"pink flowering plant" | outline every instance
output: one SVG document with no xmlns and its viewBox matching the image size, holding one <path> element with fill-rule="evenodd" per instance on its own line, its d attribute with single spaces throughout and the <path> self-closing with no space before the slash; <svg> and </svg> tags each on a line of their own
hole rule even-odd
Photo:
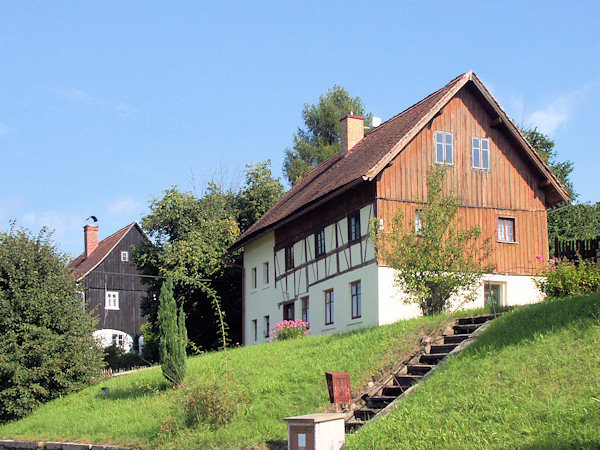
<svg viewBox="0 0 600 450">
<path fill-rule="evenodd" d="M 549 297 L 561 297 L 573 295 L 581 295 L 600 290 L 600 276 L 597 266 L 591 261 L 583 260 L 579 257 L 578 261 L 574 262 L 550 258 L 546 265 L 541 255 L 535 256 L 543 266 L 542 270 L 539 272 L 540 278 L 535 280 L 537 287 Z"/>
<path fill-rule="evenodd" d="M 308 334 L 309 330 L 309 324 L 299 319 L 294 320 L 284 320 L 276 324 L 270 334 L 270 338 L 269 342 L 276 340 L 299 339 Z"/>
</svg>

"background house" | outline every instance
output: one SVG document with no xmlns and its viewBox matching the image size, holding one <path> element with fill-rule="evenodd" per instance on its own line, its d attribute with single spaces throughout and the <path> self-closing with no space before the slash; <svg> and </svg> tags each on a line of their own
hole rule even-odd
<svg viewBox="0 0 600 450">
<path fill-rule="evenodd" d="M 147 293 L 136 268 L 131 261 L 131 247 L 137 245 L 144 240 L 150 241 L 137 222 L 133 222 L 120 230 L 99 242 L 98 237 L 98 225 L 85 225 L 84 230 L 85 251 L 71 262 L 69 266 L 73 269 L 78 281 L 84 288 L 83 300 L 86 309 L 99 319 L 94 334 L 101 342 L 102 346 L 116 345 L 126 351 L 134 349 L 140 350 L 141 325 L 147 321 L 141 316 L 140 305 L 141 300 Z"/>
<path fill-rule="evenodd" d="M 335 333 L 416 316 L 419 312 L 417 305 L 405 305 L 393 281 L 393 270 L 378 263 L 367 237 L 370 218 L 377 217 L 384 229 L 399 208 L 406 217 L 416 219 L 423 199 L 427 198 L 426 186 L 427 170 L 433 164 L 448 165 L 447 188 L 454 188 L 464 202 L 459 211 L 463 226 L 479 225 L 493 244 L 492 262 L 497 266 L 496 272 L 487 276 L 475 306 L 484 306 L 484 296 L 502 306 L 534 302 L 540 297 L 531 275 L 539 265 L 535 255 L 548 256 L 546 208 L 570 198 L 562 186 L 475 74 L 469 71 L 364 136 L 363 117 L 348 116 L 340 122 L 341 153 L 309 172 L 265 214 L 235 242 L 231 249 L 244 248 L 244 343 L 249 344 L 264 341 L 274 323 L 287 318 L 301 318 L 309 322 L 313 334 Z"/>
</svg>

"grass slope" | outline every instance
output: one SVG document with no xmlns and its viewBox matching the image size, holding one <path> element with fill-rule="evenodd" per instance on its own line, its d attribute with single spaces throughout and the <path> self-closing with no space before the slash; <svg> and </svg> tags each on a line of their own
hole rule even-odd
<svg viewBox="0 0 600 450">
<path fill-rule="evenodd" d="M 110 380 L 42 406 L 32 415 L 20 421 L 0 426 L 1 438 L 102 443 L 149 448 L 183 448 L 238 447 L 285 441 L 286 437 L 286 425 L 283 421 L 284 417 L 321 411 L 329 404 L 324 371 L 345 371 L 351 373 L 351 383 L 354 388 L 364 385 L 380 367 L 389 367 L 401 356 L 410 352 L 421 336 L 429 332 L 442 317 L 417 319 L 335 336 L 308 337 L 300 341 L 286 341 L 228 350 L 228 365 L 231 378 L 228 388 L 239 407 L 237 415 L 227 426 L 212 428 L 206 425 L 186 427 L 181 419 L 181 408 L 186 394 L 191 388 L 217 382 L 223 385 L 225 360 L 222 351 L 188 359 L 188 375 L 184 389 L 174 390 L 163 380 L 159 367 Z M 110 396 L 102 397 L 101 386 L 110 387 Z"/>
<path fill-rule="evenodd" d="M 347 439 L 347 449 L 382 448 L 562 448 L 568 447 L 600 448 L 600 293 L 588 296 L 558 299 L 516 309 L 495 321 L 484 335 L 471 347 L 446 363 L 435 375 L 423 383 L 386 418 L 369 424 Z"/>
</svg>

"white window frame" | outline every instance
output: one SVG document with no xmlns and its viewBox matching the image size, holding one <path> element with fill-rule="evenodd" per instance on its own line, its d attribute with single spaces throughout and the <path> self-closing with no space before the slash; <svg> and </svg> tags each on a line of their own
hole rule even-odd
<svg viewBox="0 0 600 450">
<path fill-rule="evenodd" d="M 357 319 L 362 317 L 362 293 L 361 280 L 358 280 L 351 283 L 350 282 L 351 300 L 351 319 Z"/>
<path fill-rule="evenodd" d="M 485 138 L 471 137 L 471 146 L 472 168 L 482 170 L 490 170 L 490 150 L 489 139 Z M 484 159 L 484 153 L 486 153 L 487 159 L 487 165 L 483 165 Z M 479 165 L 476 165 L 476 155 L 479 161 Z M 484 150 L 484 143 L 486 147 Z"/>
<path fill-rule="evenodd" d="M 121 251 L 121 262 L 128 262 L 129 260 L 128 255 L 128 251 Z"/>
<path fill-rule="evenodd" d="M 434 158 L 436 164 L 453 165 L 454 154 L 453 147 L 454 140 L 453 133 L 441 131 L 435 131 L 434 134 Z M 441 149 L 442 155 L 442 160 L 439 159 L 438 149 Z M 438 138 L 439 135 L 441 138 L 441 142 Z M 448 153 L 450 154 L 450 158 L 448 158 Z"/>
<path fill-rule="evenodd" d="M 334 289 L 329 289 L 324 291 L 325 303 L 325 325 L 327 326 L 334 325 Z"/>
<path fill-rule="evenodd" d="M 119 310 L 119 292 L 117 291 L 105 291 L 105 309 L 108 310 Z"/>
<path fill-rule="evenodd" d="M 497 238 L 498 242 L 511 243 L 517 243 L 516 228 L 516 219 L 512 217 L 498 217 L 497 234 Z M 509 234 L 508 236 L 506 224 L 508 222 L 512 223 L 512 239 L 509 239 Z"/>
</svg>

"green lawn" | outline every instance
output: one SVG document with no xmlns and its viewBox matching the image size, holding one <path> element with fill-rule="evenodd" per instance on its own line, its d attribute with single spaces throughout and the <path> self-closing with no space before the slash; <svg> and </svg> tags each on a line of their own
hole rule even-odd
<svg viewBox="0 0 600 450">
<path fill-rule="evenodd" d="M 321 411 L 329 404 L 324 371 L 345 371 L 350 373 L 352 389 L 365 385 L 382 366 L 389 367 L 402 356 L 410 352 L 422 336 L 430 331 L 442 318 L 437 317 L 400 322 L 390 326 L 380 327 L 334 336 L 308 337 L 300 341 L 287 341 L 228 350 L 228 366 L 232 381 L 226 384 L 224 371 L 225 361 L 222 351 L 188 359 L 188 376 L 184 388 L 174 391 L 163 378 L 158 367 L 110 380 L 42 406 L 29 417 L 0 427 L 0 437 L 13 439 L 67 441 L 161 448 L 241 447 L 285 441 L 287 430 L 284 417 Z M 227 426 L 213 427 L 203 424 L 191 427 L 185 425 L 181 417 L 184 398 L 191 388 L 215 382 L 226 386 L 238 408 L 236 416 Z M 111 393 L 105 398 L 101 393 L 101 386 L 109 387 Z"/>
<path fill-rule="evenodd" d="M 488 330 L 473 346 L 449 361 L 409 396 L 386 418 L 371 423 L 347 439 L 347 449 L 384 448 L 394 449 L 442 448 L 600 448 L 600 293 L 589 296 L 558 299 L 516 309 L 495 321 Z"/>
</svg>

